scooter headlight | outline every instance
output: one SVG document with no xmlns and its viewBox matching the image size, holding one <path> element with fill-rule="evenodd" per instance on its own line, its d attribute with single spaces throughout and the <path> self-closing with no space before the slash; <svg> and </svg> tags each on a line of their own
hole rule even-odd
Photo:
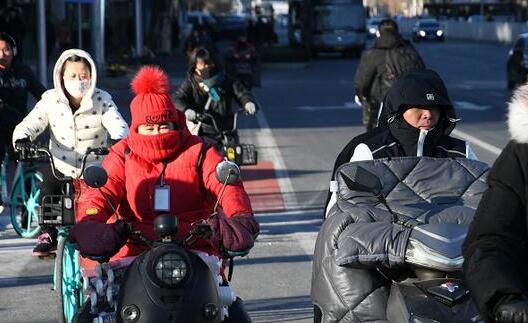
<svg viewBox="0 0 528 323">
<path fill-rule="evenodd" d="M 170 252 L 164 254 L 158 258 L 155 262 L 154 268 L 155 272 L 156 278 L 162 282 L 172 287 L 178 285 L 183 282 L 187 278 L 189 270 L 188 264 L 184 257 L 178 253 Z"/>
</svg>

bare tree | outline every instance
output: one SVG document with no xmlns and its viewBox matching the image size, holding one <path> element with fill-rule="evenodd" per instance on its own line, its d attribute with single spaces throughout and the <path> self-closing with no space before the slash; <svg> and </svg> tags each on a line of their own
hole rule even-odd
<svg viewBox="0 0 528 323">
<path fill-rule="evenodd" d="M 379 15 L 383 14 L 394 15 L 400 13 L 408 13 L 413 6 L 414 5 L 423 3 L 423 1 L 411 0 L 367 0 L 366 3 L 375 13 Z M 417 8 L 419 13 L 421 10 L 421 8 Z"/>
</svg>

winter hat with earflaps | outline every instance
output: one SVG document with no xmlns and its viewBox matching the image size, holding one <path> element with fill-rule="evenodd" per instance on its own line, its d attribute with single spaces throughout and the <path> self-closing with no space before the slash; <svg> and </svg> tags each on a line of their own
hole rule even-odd
<svg viewBox="0 0 528 323">
<path fill-rule="evenodd" d="M 146 66 L 141 68 L 132 81 L 131 85 L 135 96 L 132 100 L 130 106 L 132 120 L 131 129 L 129 136 L 129 144 L 132 151 L 147 161 L 154 163 L 158 163 L 167 160 L 176 155 L 179 151 L 183 137 L 189 135 L 185 122 L 185 117 L 182 112 L 176 109 L 169 95 L 169 80 L 167 76 L 160 68 L 152 66 Z M 138 127 L 143 124 L 157 124 L 171 122 L 174 124 L 175 130 L 163 134 L 151 135 L 142 135 L 138 133 Z"/>
</svg>

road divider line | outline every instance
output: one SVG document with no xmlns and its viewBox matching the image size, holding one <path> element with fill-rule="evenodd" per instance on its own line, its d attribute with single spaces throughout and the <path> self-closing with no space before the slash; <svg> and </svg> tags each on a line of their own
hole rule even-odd
<svg viewBox="0 0 528 323">
<path fill-rule="evenodd" d="M 274 169 L 275 175 L 277 179 L 284 203 L 285 210 L 289 210 L 298 208 L 298 202 L 294 192 L 292 183 L 284 161 L 280 152 L 277 144 L 264 113 L 261 111 L 255 115 L 260 128 L 257 132 L 255 136 L 258 143 L 258 147 L 265 147 L 267 148 L 261 148 L 263 154 L 267 154 L 266 160 L 272 161 Z"/>
<path fill-rule="evenodd" d="M 492 153 L 493 154 L 498 156 L 501 152 L 503 150 L 499 148 L 469 134 L 460 130 L 456 129 L 452 131 L 452 134 L 472 143 L 487 151 Z"/>
<path fill-rule="evenodd" d="M 466 110 L 477 111 L 484 111 L 489 110 L 493 108 L 492 106 L 488 105 L 475 104 L 470 102 L 464 101 L 454 101 L 454 106 L 455 104 L 456 109 Z"/>
</svg>

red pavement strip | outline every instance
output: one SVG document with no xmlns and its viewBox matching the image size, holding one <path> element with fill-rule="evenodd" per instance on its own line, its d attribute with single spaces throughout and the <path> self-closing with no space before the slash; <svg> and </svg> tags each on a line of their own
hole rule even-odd
<svg viewBox="0 0 528 323">
<path fill-rule="evenodd" d="M 245 189 L 249 195 L 252 206 L 254 212 L 261 212 L 270 211 L 274 212 L 283 211 L 285 208 L 284 203 L 277 178 L 276 179 L 274 168 L 272 162 L 268 161 L 260 161 L 256 166 L 243 166 L 242 169 L 241 174 Z"/>
</svg>

